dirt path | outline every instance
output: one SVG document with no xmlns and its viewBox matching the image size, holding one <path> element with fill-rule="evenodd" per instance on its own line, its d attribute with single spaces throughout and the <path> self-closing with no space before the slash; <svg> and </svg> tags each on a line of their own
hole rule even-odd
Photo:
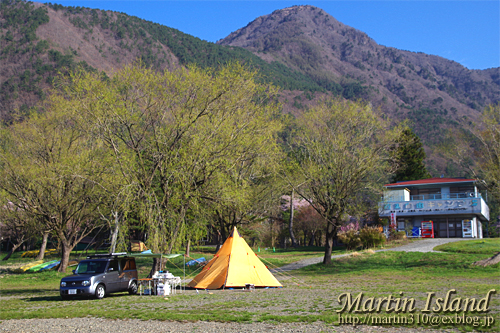
<svg viewBox="0 0 500 333">
<path fill-rule="evenodd" d="M 375 251 L 375 252 L 390 251 L 418 252 L 440 252 L 432 250 L 434 247 L 451 242 L 463 240 L 462 238 L 437 238 L 433 239 L 424 239 L 405 245 L 393 248 L 388 249 L 384 249 Z M 306 259 L 296 262 L 280 267 L 277 271 L 289 271 L 299 269 L 311 265 L 319 263 L 323 261 L 323 257 L 312 258 Z M 334 255 L 332 259 L 346 256 L 350 255 L 349 252 L 348 254 Z M 270 270 L 274 273 L 277 270 Z"/>
</svg>

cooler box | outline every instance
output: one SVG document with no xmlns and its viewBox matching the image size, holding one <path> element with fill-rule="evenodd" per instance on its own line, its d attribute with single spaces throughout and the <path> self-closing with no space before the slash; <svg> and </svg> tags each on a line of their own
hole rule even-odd
<svg viewBox="0 0 500 333">
<path fill-rule="evenodd" d="M 167 282 L 167 284 L 159 283 L 157 286 L 157 295 L 160 296 L 165 296 L 170 295 L 170 286 Z"/>
</svg>

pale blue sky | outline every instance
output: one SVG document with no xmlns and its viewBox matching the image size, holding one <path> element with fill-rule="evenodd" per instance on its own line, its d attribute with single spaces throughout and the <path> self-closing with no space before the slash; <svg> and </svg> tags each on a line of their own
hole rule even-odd
<svg viewBox="0 0 500 333">
<path fill-rule="evenodd" d="M 162 24 L 176 29 L 207 41 L 214 42 L 225 37 L 232 32 L 245 26 L 259 16 L 270 14 L 275 10 L 297 5 L 311 5 L 321 8 L 339 21 L 364 32 L 379 44 L 405 50 L 436 55 L 458 62 L 470 69 L 483 69 L 500 66 L 500 0 L 476 1 L 451 1 L 446 0 L 436 1 L 388 1 L 363 1 L 359 0 L 343 1 L 271 1 L 267 0 L 253 1 L 188 1 L 184 0 L 172 1 L 86 1 L 74 0 L 72 1 L 51 1 L 67 6 L 79 6 L 117 11 Z"/>
</svg>

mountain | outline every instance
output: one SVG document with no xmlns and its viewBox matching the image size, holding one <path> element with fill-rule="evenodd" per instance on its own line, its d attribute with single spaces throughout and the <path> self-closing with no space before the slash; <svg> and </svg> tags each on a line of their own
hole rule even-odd
<svg viewBox="0 0 500 333">
<path fill-rule="evenodd" d="M 457 63 L 438 56 L 412 52 L 379 45 L 365 33 L 343 24 L 321 9 L 311 6 L 295 6 L 276 11 L 268 15 L 260 17 L 221 40 L 216 44 L 243 47 L 268 62 L 277 61 L 290 68 L 304 74 L 334 94 L 341 94 L 346 98 L 351 98 L 356 95 L 368 100 L 396 120 L 410 119 L 417 134 L 421 137 L 428 147 L 437 144 L 443 139 L 447 129 L 459 128 L 459 122 L 468 119 L 476 120 L 485 105 L 500 102 L 500 67 L 484 70 L 470 70 Z M 353 89 L 338 89 L 340 84 L 345 87 L 350 85 Z M 305 100 L 299 93 L 294 99 Z"/>
<path fill-rule="evenodd" d="M 0 6 L 0 118 L 6 122 L 11 121 L 14 116 L 22 117 L 40 100 L 44 99 L 48 89 L 53 86 L 56 78 L 78 67 L 91 71 L 97 71 L 107 75 L 126 64 L 139 60 L 146 66 L 160 69 L 171 69 L 194 64 L 203 68 L 214 68 L 229 62 L 239 61 L 260 72 L 264 81 L 271 82 L 286 89 L 318 91 L 322 89 L 318 84 L 308 77 L 277 62 L 268 63 L 244 49 L 217 45 L 186 34 L 180 31 L 121 13 L 80 7 L 66 7 L 59 5 L 34 3 L 17 0 L 2 0 Z"/>
<path fill-rule="evenodd" d="M 298 6 L 279 10 L 257 19 L 215 44 L 207 42 L 174 29 L 121 13 L 80 7 L 65 7 L 60 5 L 34 3 L 17 0 L 2 0 L 0 4 L 0 118 L 6 123 L 29 112 L 57 82 L 57 78 L 76 68 L 98 72 L 105 76 L 126 64 L 139 60 L 145 65 L 161 70 L 196 65 L 203 68 L 216 67 L 231 61 L 239 61 L 258 71 L 263 81 L 282 87 L 281 99 L 286 113 L 298 114 L 325 95 L 341 96 L 350 99 L 365 99 L 396 121 L 410 119 L 416 132 L 424 141 L 432 174 L 452 173 L 451 167 L 434 152 L 434 146 L 443 140 L 448 130 L 460 130 L 464 120 L 476 120 L 483 106 L 500 101 L 500 69 L 469 70 L 457 63 L 440 57 L 399 50 L 379 45 L 364 33 L 342 24 L 321 9 L 310 6 Z"/>
</svg>

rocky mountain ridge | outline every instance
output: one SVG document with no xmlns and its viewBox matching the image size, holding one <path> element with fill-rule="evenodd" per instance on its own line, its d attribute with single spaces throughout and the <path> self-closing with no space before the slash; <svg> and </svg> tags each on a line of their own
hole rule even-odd
<svg viewBox="0 0 500 333">
<path fill-rule="evenodd" d="M 443 138 L 441 134 L 443 130 L 457 125 L 464 117 L 476 120 L 482 110 L 486 105 L 500 101 L 500 67 L 486 70 L 470 70 L 455 62 L 437 56 L 400 50 L 379 45 L 365 33 L 343 24 L 321 9 L 311 6 L 296 6 L 279 10 L 256 19 L 243 28 L 239 29 L 216 43 L 223 45 L 243 47 L 266 61 L 277 61 L 314 79 L 319 82 L 360 82 L 363 90 L 363 97 L 397 120 L 410 119 L 417 133 L 423 138 L 427 145 L 438 144 Z"/>
</svg>

